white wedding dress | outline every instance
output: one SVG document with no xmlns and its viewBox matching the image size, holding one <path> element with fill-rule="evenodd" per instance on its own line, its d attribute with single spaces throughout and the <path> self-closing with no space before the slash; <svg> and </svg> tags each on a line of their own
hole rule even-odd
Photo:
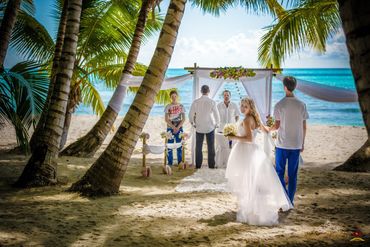
<svg viewBox="0 0 370 247">
<path fill-rule="evenodd" d="M 258 131 L 254 129 L 253 134 L 253 142 L 242 142 L 238 141 L 233 147 L 229 157 L 225 175 L 228 181 L 228 185 L 232 193 L 236 195 L 238 202 L 237 221 L 247 223 L 251 225 L 274 225 L 278 224 L 278 212 L 280 208 L 285 211 L 293 207 L 281 184 L 272 162 L 267 156 L 263 149 L 257 145 L 255 141 Z M 245 136 L 245 131 L 242 125 L 238 124 L 238 136 Z"/>
</svg>

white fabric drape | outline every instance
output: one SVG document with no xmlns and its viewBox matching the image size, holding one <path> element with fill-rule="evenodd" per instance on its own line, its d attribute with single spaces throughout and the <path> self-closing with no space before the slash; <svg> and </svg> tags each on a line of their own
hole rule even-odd
<svg viewBox="0 0 370 247">
<path fill-rule="evenodd" d="M 253 99 L 254 101 L 262 122 L 266 124 L 266 118 L 271 112 L 271 94 L 272 86 L 271 88 L 272 71 L 257 71 L 256 76 L 252 77 L 245 77 L 240 79 L 241 82 L 247 93 L 249 97 Z"/>
<path fill-rule="evenodd" d="M 261 71 L 255 71 L 256 75 L 252 77 L 241 77 L 240 79 L 248 95 L 255 101 L 257 109 L 261 117 L 261 119 L 265 124 L 266 120 L 266 116 L 270 115 L 271 107 L 271 90 L 272 70 L 265 70 Z M 193 95 L 193 100 L 199 97 L 200 93 L 200 89 L 202 85 L 208 85 L 210 88 L 210 98 L 214 98 L 217 94 L 219 90 L 225 82 L 235 81 L 231 79 L 218 79 L 210 78 L 210 74 L 213 69 L 204 69 L 200 70 L 194 70 L 194 78 L 193 89 L 195 93 Z M 192 132 L 194 133 L 191 144 L 192 154 L 192 159 L 193 165 L 195 162 L 195 131 L 192 127 Z"/>
<path fill-rule="evenodd" d="M 297 85 L 296 89 L 303 93 L 315 98 L 327 101 L 340 103 L 351 102 L 358 102 L 358 96 L 355 91 L 337 87 L 324 85 L 323 84 L 297 79 Z M 278 80 L 283 81 L 284 75 L 279 74 L 275 76 Z"/>
<path fill-rule="evenodd" d="M 166 149 L 176 149 L 182 146 L 182 143 L 167 143 L 166 146 L 158 145 L 149 145 L 147 144 L 143 146 L 143 153 L 146 155 L 151 153 L 154 154 L 160 154 L 164 152 L 166 147 L 168 148 Z"/>
<path fill-rule="evenodd" d="M 111 99 L 108 104 L 114 111 L 118 113 L 120 110 L 126 96 L 128 87 L 139 87 L 142 82 L 143 78 L 142 76 L 134 76 L 130 75 L 127 83 L 120 83 L 116 89 Z M 161 88 L 163 90 L 165 90 L 173 88 L 177 88 L 179 87 L 188 80 L 192 78 L 192 74 L 186 74 L 184 75 L 167 78 L 163 81 Z"/>
</svg>

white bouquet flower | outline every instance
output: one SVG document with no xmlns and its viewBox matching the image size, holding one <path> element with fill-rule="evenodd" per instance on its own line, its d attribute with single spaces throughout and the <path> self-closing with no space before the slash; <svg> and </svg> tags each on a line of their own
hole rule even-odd
<svg viewBox="0 0 370 247">
<path fill-rule="evenodd" d="M 166 132 L 162 132 L 161 134 L 161 137 L 166 139 L 169 140 L 174 138 L 174 137 L 170 131 Z"/>
<path fill-rule="evenodd" d="M 236 136 L 237 134 L 237 126 L 234 124 L 226 124 L 223 129 L 223 132 L 224 136 Z"/>
</svg>

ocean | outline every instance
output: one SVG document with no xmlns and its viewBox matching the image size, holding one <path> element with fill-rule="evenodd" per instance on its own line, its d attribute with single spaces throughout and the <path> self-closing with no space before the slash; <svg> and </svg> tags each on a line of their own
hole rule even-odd
<svg viewBox="0 0 370 247">
<path fill-rule="evenodd" d="M 313 98 L 297 91 L 296 96 L 306 103 L 310 117 L 307 123 L 311 124 L 340 125 L 357 126 L 364 126 L 363 121 L 358 103 L 332 103 Z M 355 90 L 354 80 L 350 69 L 284 69 L 283 75 L 291 75 L 304 80 L 311 81 L 327 85 L 340 87 L 348 89 Z M 229 89 L 232 94 L 232 101 L 239 103 L 241 97 L 248 96 L 242 86 L 231 83 L 225 83 L 222 89 L 221 87 L 214 100 L 221 101 L 223 89 Z M 189 111 L 192 98 L 192 80 L 188 80 L 179 90 L 180 102 L 184 105 L 187 111 Z M 281 82 L 275 79 L 272 82 L 273 87 L 272 96 L 272 106 L 284 96 L 284 90 Z M 113 93 L 113 90 L 106 88 L 103 83 L 95 85 L 99 92 L 105 105 L 107 105 Z M 134 98 L 134 94 L 129 93 L 126 98 L 123 106 L 119 114 L 121 116 L 125 115 Z M 185 69 L 167 69 L 166 77 L 178 76 L 188 73 Z M 150 114 L 153 116 L 163 116 L 164 105 L 155 104 L 152 109 Z M 93 114 L 92 110 L 89 106 L 80 105 L 74 114 Z"/>
</svg>

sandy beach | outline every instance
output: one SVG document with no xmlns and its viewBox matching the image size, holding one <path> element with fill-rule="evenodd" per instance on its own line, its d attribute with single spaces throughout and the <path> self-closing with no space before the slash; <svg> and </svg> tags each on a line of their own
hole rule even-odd
<svg viewBox="0 0 370 247">
<path fill-rule="evenodd" d="M 300 168 L 294 209 L 288 214 L 282 214 L 279 225 L 271 227 L 251 226 L 236 222 L 236 200 L 230 193 L 210 192 L 180 193 L 175 191 L 175 187 L 180 183 L 181 179 L 192 174 L 194 169 L 180 170 L 175 169 L 172 177 L 161 174 L 162 155 L 149 155 L 147 159 L 153 170 L 153 176 L 148 179 L 140 178 L 141 158 L 141 142 L 138 143 L 123 181 L 118 195 L 104 198 L 90 199 L 64 191 L 83 174 L 106 147 L 113 135 L 113 130 L 94 158 L 88 159 L 68 157 L 59 158 L 58 174 L 67 184 L 53 187 L 20 190 L 10 187 L 21 172 L 27 160 L 26 156 L 11 154 L 5 152 L 16 145 L 14 130 L 8 126 L 0 130 L 0 246 L 257 246 L 345 246 L 360 245 L 369 246 L 370 242 L 370 174 L 337 172 L 331 169 L 343 162 L 366 141 L 365 127 L 309 125 L 303 158 L 306 163 Z M 73 116 L 67 145 L 83 135 L 95 124 L 97 116 Z M 152 133 L 148 142 L 152 144 L 161 144 L 160 132 L 165 131 L 165 124 L 162 117 L 150 117 L 143 131 Z M 352 232 L 359 230 L 368 236 L 362 237 L 366 242 L 351 242 Z M 123 118 L 119 118 L 115 124 L 116 128 Z M 185 157 L 190 161 L 190 151 Z M 185 130 L 189 130 L 189 124 L 185 124 Z"/>
</svg>

